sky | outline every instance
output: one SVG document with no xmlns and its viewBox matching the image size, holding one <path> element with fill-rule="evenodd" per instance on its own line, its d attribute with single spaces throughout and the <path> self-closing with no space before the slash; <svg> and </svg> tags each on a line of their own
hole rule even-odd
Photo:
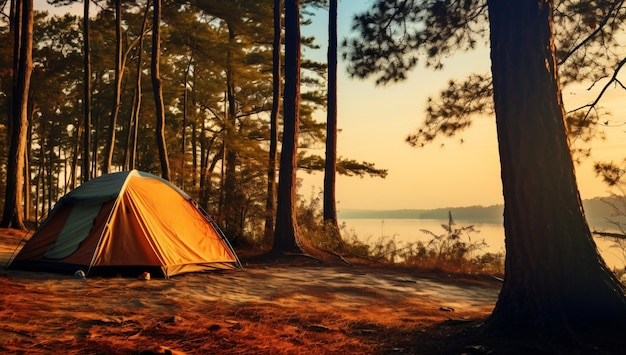
<svg viewBox="0 0 626 355">
<path fill-rule="evenodd" d="M 388 176 L 384 178 L 338 176 L 336 191 L 339 211 L 350 209 L 422 209 L 502 204 L 503 200 L 495 121 L 495 117 L 476 117 L 472 127 L 456 138 L 439 139 L 423 148 L 411 148 L 403 139 L 415 130 L 423 119 L 426 100 L 430 96 L 436 96 L 450 79 L 462 79 L 471 73 L 488 73 L 490 69 L 489 51 L 484 46 L 472 52 L 455 54 L 444 61 L 444 70 L 436 72 L 419 67 L 412 71 L 406 81 L 377 88 L 372 80 L 349 79 L 345 65 L 340 56 L 338 75 L 338 126 L 341 131 L 338 136 L 338 156 L 374 163 L 377 168 L 388 169 Z M 602 103 L 614 113 L 608 118 L 612 127 L 606 129 L 607 141 L 593 143 L 593 156 L 576 167 L 580 193 L 583 199 L 608 195 L 609 188 L 592 172 L 593 161 L 610 161 L 621 162 L 626 156 L 626 126 L 620 126 L 626 119 L 626 108 L 622 103 L 625 91 L 611 87 Z M 316 37 L 320 50 L 304 50 L 304 56 L 320 61 L 326 61 L 327 23 L 327 11 L 317 11 L 312 24 L 302 28 L 303 35 Z M 339 42 L 349 34 L 353 15 L 367 8 L 373 1 L 340 0 L 338 12 Z M 303 180 L 299 193 L 306 198 L 319 194 L 323 185 L 323 174 L 310 174 L 300 171 L 297 176 Z M 583 86 L 576 88 L 564 88 L 563 94 L 566 110 L 586 104 L 594 97 Z M 45 4 L 45 0 L 35 0 L 35 9 L 41 9 Z M 326 113 L 322 111 L 315 115 L 321 121 L 325 120 Z M 82 13 L 82 3 L 74 6 L 76 12 Z M 54 9 L 53 13 L 62 14 L 68 9 Z M 324 150 L 311 152 L 323 156 Z"/>
<path fill-rule="evenodd" d="M 439 139 L 424 148 L 411 148 L 403 139 L 414 131 L 423 120 L 426 100 L 430 96 L 436 97 L 450 79 L 462 79 L 471 73 L 490 73 L 489 50 L 484 47 L 468 53 L 460 53 L 444 60 L 444 70 L 436 72 L 420 67 L 412 71 L 405 82 L 377 88 L 372 80 L 351 79 L 346 72 L 346 64 L 339 57 L 338 108 L 338 156 L 375 163 L 376 167 L 388 169 L 389 174 L 385 179 L 338 176 L 336 191 L 339 211 L 347 209 L 420 209 L 502 204 L 503 200 L 495 121 L 495 117 L 476 117 L 471 128 L 454 138 Z M 592 157 L 576 167 L 580 193 L 583 199 L 608 195 L 609 189 L 593 172 L 593 162 L 599 160 L 621 162 L 626 155 L 626 126 L 606 129 L 607 140 L 593 144 Z M 319 11 L 312 24 L 302 29 L 302 34 L 315 36 L 322 47 L 317 53 L 304 52 L 306 56 L 312 55 L 321 60 L 325 60 L 327 35 L 327 11 Z M 360 2 L 344 0 L 339 2 L 338 17 L 339 42 L 349 34 L 352 15 L 370 6 L 371 1 Z M 603 102 L 613 113 L 609 125 L 618 125 L 626 121 L 626 109 L 618 102 L 623 100 L 624 90 L 613 88 L 607 92 L 607 99 Z M 567 110 L 587 103 L 593 98 L 584 87 L 563 89 L 563 97 Z M 299 173 L 304 182 L 300 193 L 306 197 L 321 190 L 324 175 Z M 319 120 L 325 120 L 325 112 L 319 112 Z"/>
</svg>

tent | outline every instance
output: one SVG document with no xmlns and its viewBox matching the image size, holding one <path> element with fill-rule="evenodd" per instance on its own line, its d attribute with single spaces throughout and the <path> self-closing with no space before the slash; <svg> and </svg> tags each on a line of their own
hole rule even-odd
<svg viewBox="0 0 626 355">
<path fill-rule="evenodd" d="M 62 197 L 56 204 L 48 216 L 11 262 L 9 268 L 27 270 L 74 273 L 81 269 L 86 275 L 109 275 L 138 276 L 147 271 L 156 277 L 167 277 L 183 273 L 209 270 L 241 268 L 241 264 L 231 246 L 218 227 L 192 200 L 187 194 L 166 180 L 148 173 L 133 170 L 103 175 L 87 182 Z"/>
</svg>

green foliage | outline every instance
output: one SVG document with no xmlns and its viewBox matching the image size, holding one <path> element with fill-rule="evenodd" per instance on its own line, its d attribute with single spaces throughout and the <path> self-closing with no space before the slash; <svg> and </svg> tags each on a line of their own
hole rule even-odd
<svg viewBox="0 0 626 355">
<path fill-rule="evenodd" d="M 385 178 L 388 173 L 387 169 L 377 169 L 374 164 L 369 162 L 359 162 L 355 160 L 342 158 L 340 157 L 337 161 L 337 173 L 346 176 L 356 176 L 363 177 L 367 175 L 371 177 L 376 177 Z M 298 168 L 310 173 L 316 171 L 323 171 L 325 167 L 325 160 L 322 156 L 312 155 L 307 156 L 300 154 L 298 161 Z"/>
</svg>

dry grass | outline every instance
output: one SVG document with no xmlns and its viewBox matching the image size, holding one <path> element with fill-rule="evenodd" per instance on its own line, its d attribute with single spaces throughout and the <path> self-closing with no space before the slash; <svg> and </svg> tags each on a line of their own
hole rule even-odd
<svg viewBox="0 0 626 355">
<path fill-rule="evenodd" d="M 70 354 L 140 354 L 159 353 L 212 354 L 349 354 L 424 353 L 434 346 L 425 335 L 433 327 L 451 319 L 466 321 L 479 320 L 489 315 L 497 296 L 499 283 L 484 279 L 462 280 L 443 274 L 417 276 L 418 272 L 383 267 L 323 265 L 293 261 L 277 263 L 249 263 L 244 271 L 184 275 L 167 280 L 143 280 L 124 278 L 91 278 L 80 280 L 62 275 L 3 270 L 0 274 L 0 352 L 38 354 L 61 353 Z M 9 230 L 0 230 L 0 261 L 3 265 L 22 235 Z"/>
</svg>

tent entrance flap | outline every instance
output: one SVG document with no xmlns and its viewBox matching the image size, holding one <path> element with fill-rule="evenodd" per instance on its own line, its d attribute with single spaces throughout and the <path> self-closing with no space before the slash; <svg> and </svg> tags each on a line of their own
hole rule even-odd
<svg viewBox="0 0 626 355">
<path fill-rule="evenodd" d="M 73 254 L 79 247 L 82 241 L 88 236 L 92 229 L 96 218 L 102 206 L 101 204 L 75 204 L 67 221 L 54 243 L 48 249 L 43 256 L 48 259 L 63 259 Z"/>
</svg>

